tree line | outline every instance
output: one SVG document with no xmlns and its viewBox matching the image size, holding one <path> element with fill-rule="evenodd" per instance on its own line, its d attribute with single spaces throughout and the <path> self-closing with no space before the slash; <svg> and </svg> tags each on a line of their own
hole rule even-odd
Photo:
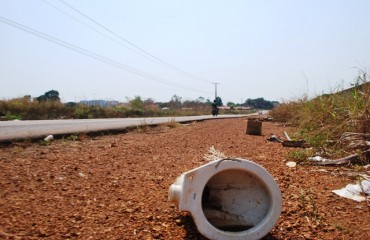
<svg viewBox="0 0 370 240">
<path fill-rule="evenodd" d="M 265 100 L 264 98 L 260 98 L 252 99 L 248 98 L 244 103 L 238 104 L 240 103 L 229 102 L 228 101 L 227 106 L 231 108 L 240 107 L 248 107 L 254 109 L 259 109 L 268 110 L 272 109 L 278 105 L 279 105 L 279 102 L 277 101 L 273 101 Z"/>
<path fill-rule="evenodd" d="M 121 103 L 114 101 L 107 102 L 103 100 L 99 100 L 62 103 L 57 90 L 50 90 L 39 96 L 34 98 L 28 94 L 23 97 L 6 100 L 0 100 L 0 120 L 12 120 L 16 119 L 25 120 L 54 119 L 69 118 L 67 119 L 106 118 L 145 117 L 154 116 L 176 116 L 199 115 L 206 115 L 210 114 L 211 108 L 213 102 L 219 106 L 223 106 L 222 98 L 218 97 L 213 101 L 200 96 L 195 100 L 183 100 L 181 96 L 175 95 L 167 102 L 155 102 L 152 98 L 144 99 L 140 96 L 136 96 L 132 99 L 127 99 L 127 103 Z M 268 109 L 272 106 L 265 103 L 267 102 L 262 98 L 263 101 L 258 100 L 248 102 L 249 98 L 244 104 L 251 104 L 250 106 L 254 108 L 263 108 L 262 105 Z M 228 112 L 224 111 L 226 113 L 238 113 L 231 110 Z"/>
</svg>

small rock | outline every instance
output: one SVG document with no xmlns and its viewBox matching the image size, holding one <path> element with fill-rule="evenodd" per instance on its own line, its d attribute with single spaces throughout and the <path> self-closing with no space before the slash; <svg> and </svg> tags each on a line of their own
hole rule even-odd
<svg viewBox="0 0 370 240">
<path fill-rule="evenodd" d="M 179 226 L 184 224 L 183 220 L 181 219 L 176 219 L 175 222 L 178 226 L 179 224 Z"/>
<path fill-rule="evenodd" d="M 296 167 L 297 163 L 296 165 L 296 162 L 287 162 L 286 165 L 287 166 L 291 168 Z"/>
</svg>

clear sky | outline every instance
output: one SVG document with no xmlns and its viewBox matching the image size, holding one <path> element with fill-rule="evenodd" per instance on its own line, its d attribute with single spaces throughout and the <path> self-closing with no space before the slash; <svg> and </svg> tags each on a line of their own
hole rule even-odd
<svg viewBox="0 0 370 240">
<path fill-rule="evenodd" d="M 62 101 L 79 101 L 85 99 L 106 99 L 124 101 L 135 96 L 168 102 L 175 93 L 184 100 L 196 99 L 200 96 L 213 100 L 216 82 L 219 96 L 226 102 L 230 101 L 238 103 L 249 98 L 263 97 L 268 100 L 289 100 L 307 93 L 311 96 L 328 92 L 339 87 L 347 87 L 354 81 L 359 69 L 368 70 L 370 63 L 370 0 L 364 0 L 217 0 L 61 0 L 0 0 L 0 100 L 29 95 L 36 97 L 51 89 L 59 91 Z"/>
</svg>

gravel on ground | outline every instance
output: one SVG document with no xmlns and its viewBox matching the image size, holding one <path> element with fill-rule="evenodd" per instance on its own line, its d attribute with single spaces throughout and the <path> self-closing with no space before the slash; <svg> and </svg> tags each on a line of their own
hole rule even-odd
<svg viewBox="0 0 370 240">
<path fill-rule="evenodd" d="M 237 119 L 217 119 L 180 125 L 176 124 L 153 127 L 142 127 L 128 133 L 94 136 L 79 134 L 49 142 L 16 142 L 0 148 L 0 239 L 196 239 L 206 239 L 198 232 L 190 214 L 178 211 L 175 205 L 168 201 L 168 188 L 180 174 L 207 163 L 204 156 L 212 146 L 228 156 L 251 160 L 266 168 L 274 178 L 282 191 L 283 201 L 283 210 L 278 223 L 264 239 L 370 239 L 370 201 L 358 202 L 335 195 L 332 190 L 343 188 L 350 183 L 356 183 L 353 166 L 308 166 L 298 165 L 292 169 L 286 166 L 288 153 L 295 150 L 267 140 L 271 133 L 281 138 L 287 128 L 277 123 L 263 121 L 262 136 L 246 135 L 247 120 L 243 118 Z"/>
</svg>

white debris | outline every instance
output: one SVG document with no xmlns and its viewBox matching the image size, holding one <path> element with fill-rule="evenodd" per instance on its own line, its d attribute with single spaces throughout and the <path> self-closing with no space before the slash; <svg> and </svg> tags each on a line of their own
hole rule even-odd
<svg viewBox="0 0 370 240">
<path fill-rule="evenodd" d="M 328 170 L 322 169 L 316 169 L 318 170 L 315 169 L 313 170 L 309 170 L 312 172 L 330 172 Z"/>
<path fill-rule="evenodd" d="M 44 141 L 49 142 L 53 140 L 54 139 L 53 135 L 48 135 L 44 140 Z"/>
<path fill-rule="evenodd" d="M 320 156 L 317 156 L 313 157 L 308 157 L 308 160 L 313 161 L 327 161 L 328 159 L 323 158 Z"/>
<path fill-rule="evenodd" d="M 266 139 L 269 141 L 274 142 L 281 142 L 279 143 L 284 142 L 282 140 L 275 135 L 270 135 L 270 137 Z"/>
<path fill-rule="evenodd" d="M 332 192 L 342 197 L 348 198 L 358 202 L 360 202 L 364 201 L 368 198 L 370 198 L 370 181 L 366 180 L 363 180 L 361 183 L 357 184 L 349 184 L 344 188 L 337 190 L 333 190 Z"/>
<path fill-rule="evenodd" d="M 296 165 L 296 162 L 288 162 L 287 161 L 286 166 L 291 167 L 291 168 L 296 167 L 297 163 Z"/>
</svg>

